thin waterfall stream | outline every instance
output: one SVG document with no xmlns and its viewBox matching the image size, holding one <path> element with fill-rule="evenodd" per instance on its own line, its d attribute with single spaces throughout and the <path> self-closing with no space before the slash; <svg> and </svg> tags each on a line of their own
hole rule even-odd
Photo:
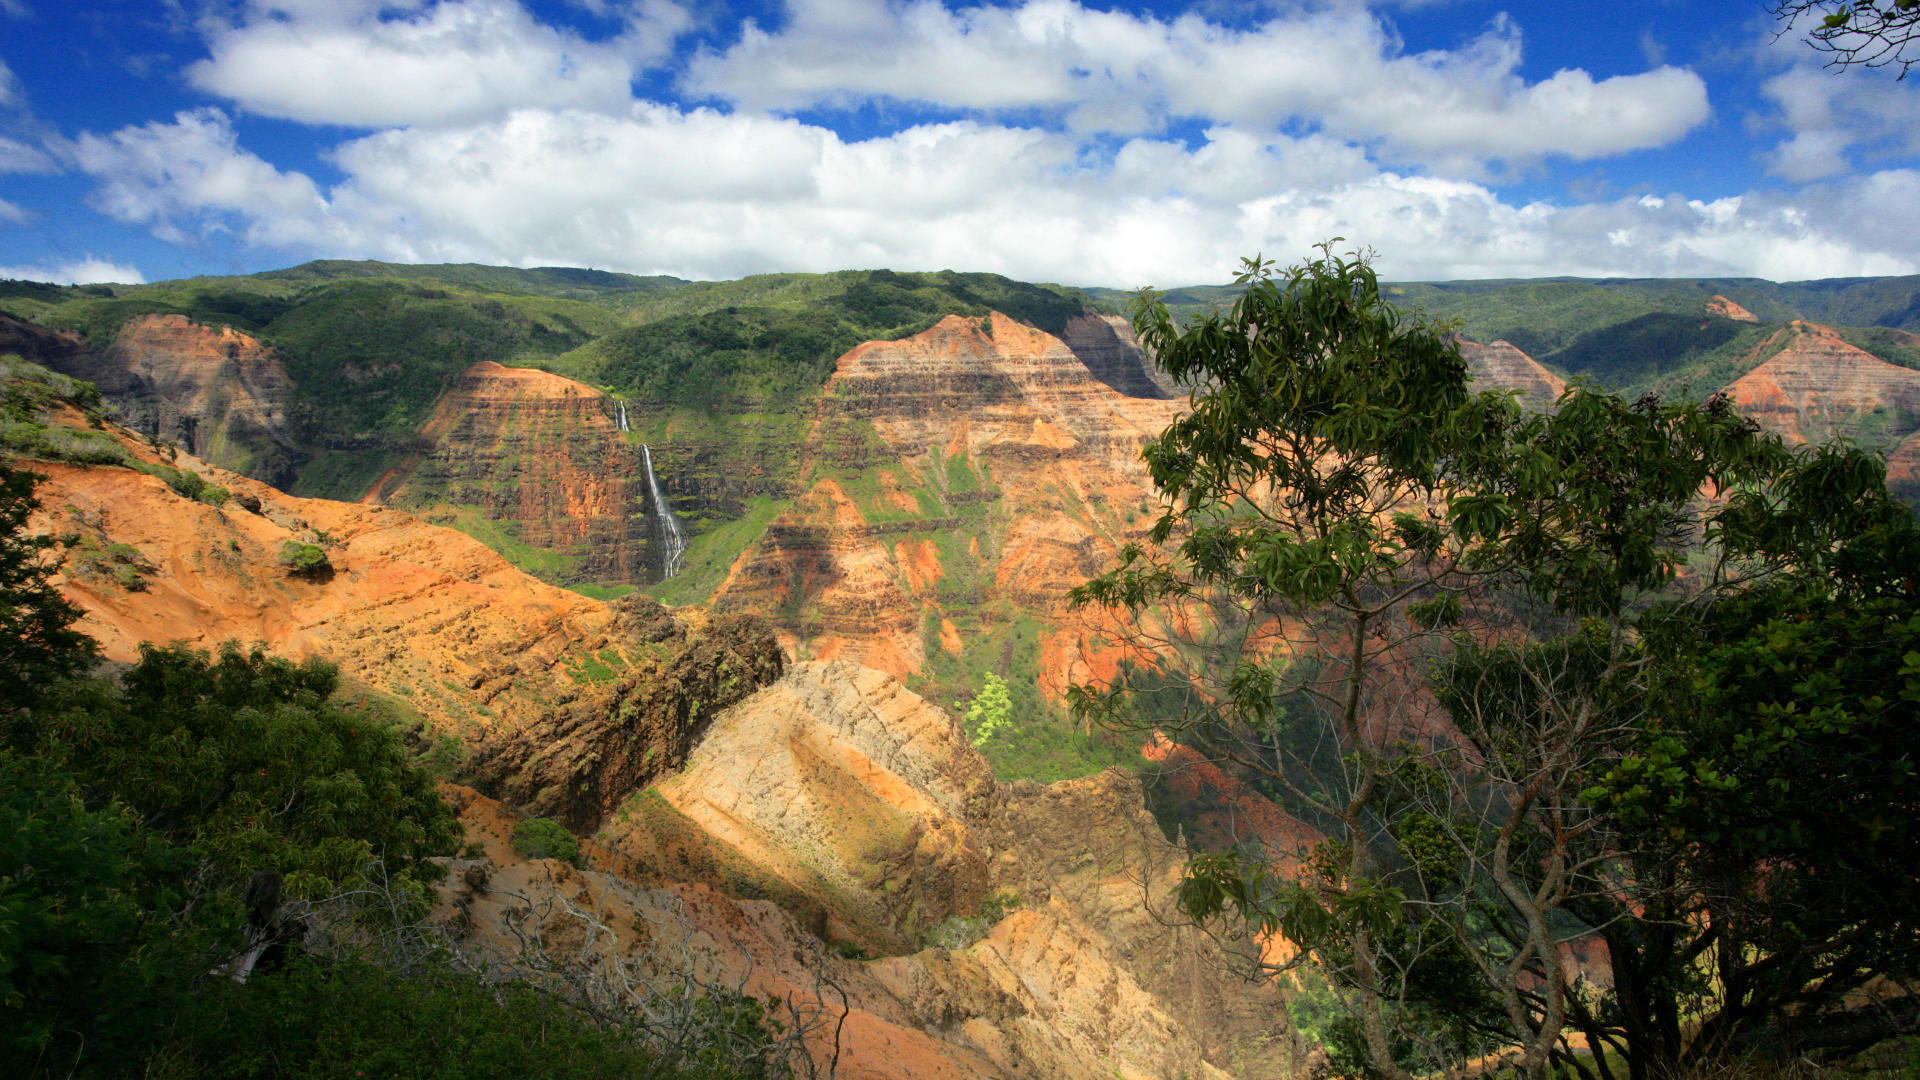
<svg viewBox="0 0 1920 1080">
<path fill-rule="evenodd" d="M 681 525 L 666 501 L 653 467 L 650 448 L 643 443 L 643 459 L 654 513 L 658 520 L 659 535 L 664 547 L 663 570 L 663 579 L 672 577 L 681 570 L 686 544 Z M 624 406 L 622 419 L 624 425 Z"/>
</svg>

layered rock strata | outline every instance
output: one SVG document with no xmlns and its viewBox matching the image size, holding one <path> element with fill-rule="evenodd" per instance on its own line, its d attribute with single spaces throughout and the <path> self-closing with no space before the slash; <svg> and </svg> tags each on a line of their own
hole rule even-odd
<svg viewBox="0 0 1920 1080">
<path fill-rule="evenodd" d="M 1139 450 L 1183 407 L 1160 397 L 1127 397 L 1099 380 L 1066 342 L 997 313 L 985 319 L 952 316 L 912 339 L 864 344 L 842 357 L 823 394 L 808 445 L 808 490 L 735 565 L 716 597 L 717 606 L 768 613 L 800 655 L 850 658 L 900 675 L 917 670 L 949 617 L 966 618 L 995 601 L 1040 614 L 1051 628 L 1075 622 L 1062 603 L 1066 590 L 1107 566 L 1122 544 L 1145 535 L 1151 487 Z M 1145 363 L 1112 325 L 1098 320 L 1079 324 L 1083 336 L 1105 335 L 1113 350 L 1130 350 L 1135 371 Z"/>
<path fill-rule="evenodd" d="M 601 911 L 626 940 L 698 965 L 701 979 L 825 1010 L 814 1041 L 817 1055 L 838 1053 L 838 1075 L 857 1077 L 1277 1077 L 1295 1075 L 1303 1055 L 1286 1031 L 1279 990 L 1236 974 L 1247 961 L 1175 915 L 1170 903 L 1185 853 L 1165 840 L 1143 808 L 1137 781 L 1119 771 L 1052 785 L 997 785 L 953 719 L 881 673 L 842 663 L 808 662 L 718 717 L 690 754 L 685 771 L 634 800 L 587 846 L 595 864 L 618 876 L 548 864 L 518 865 L 500 842 L 509 826 L 491 826 L 492 896 L 468 895 L 459 908 L 479 943 L 520 897 L 564 894 L 577 911 Z M 565 905 L 535 902 L 565 940 Z M 842 945 L 829 951 L 807 944 L 820 934 Z M 877 960 L 848 959 L 854 948 L 886 954 Z M 449 900 L 461 900 L 457 874 L 449 879 Z"/>
<path fill-rule="evenodd" d="M 551 373 L 483 361 L 468 369 L 447 389 L 419 436 L 423 451 L 381 477 L 366 497 L 435 517 L 467 510 L 508 527 L 517 543 L 559 556 L 564 565 L 555 575 L 566 581 L 643 582 L 660 576 L 649 560 L 647 493 L 637 445 L 630 445 L 614 420 L 613 403 L 595 389 Z"/>
<path fill-rule="evenodd" d="M 779 649 L 766 630 L 737 616 L 709 621 L 697 613 L 674 616 L 639 596 L 608 604 L 533 580 L 477 541 L 386 507 L 297 498 L 181 454 L 169 459 L 130 437 L 122 443 L 137 457 L 193 472 L 231 492 L 224 506 L 185 498 L 160 478 L 122 467 L 32 463 L 43 476 L 34 529 L 70 537 L 89 550 L 121 550 L 140 571 L 130 582 L 72 571 L 57 579 L 62 592 L 83 611 L 79 627 L 102 643 L 108 659 L 132 661 L 142 642 L 257 643 L 288 657 L 320 656 L 336 664 L 350 683 L 404 700 L 440 736 L 477 749 L 468 767 L 481 785 L 525 807 L 590 829 L 605 809 L 637 787 L 678 767 L 699 728 L 722 708 L 779 675 Z M 292 573 L 280 558 L 289 544 L 317 547 L 327 559 L 319 573 Z"/>
<path fill-rule="evenodd" d="M 76 339 L 0 316 L 0 350 L 16 351 L 58 372 L 93 382 L 127 426 L 153 440 L 174 444 L 200 457 L 285 487 L 308 455 L 289 432 L 288 412 L 293 389 L 281 356 L 259 339 L 234 329 L 199 324 L 179 314 L 148 314 L 129 319 L 103 354 L 87 349 Z"/>
<path fill-rule="evenodd" d="M 1518 390 L 1521 407 L 1539 413 L 1550 409 L 1565 390 L 1565 381 L 1506 340 L 1497 340 L 1487 345 L 1460 339 L 1461 356 L 1467 361 L 1475 390 L 1492 388 L 1507 391 Z"/>
<path fill-rule="evenodd" d="M 1764 427 L 1796 441 L 1819 441 L 1842 435 L 1858 438 L 1868 444 L 1889 446 L 1915 429 L 1920 417 L 1920 372 L 1890 364 L 1845 342 L 1831 327 L 1797 321 L 1786 326 L 1757 348 L 1756 354 L 1768 357 L 1726 389 L 1734 405 Z"/>
</svg>

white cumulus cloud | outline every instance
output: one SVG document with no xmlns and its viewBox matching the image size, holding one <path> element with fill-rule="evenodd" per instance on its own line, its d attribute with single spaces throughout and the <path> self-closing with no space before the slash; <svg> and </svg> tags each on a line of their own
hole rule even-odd
<svg viewBox="0 0 1920 1080">
<path fill-rule="evenodd" d="M 623 109 L 631 99 L 630 83 L 637 70 L 665 56 L 690 19 L 683 9 L 667 0 L 650 0 L 636 8 L 624 31 L 611 41 L 593 42 L 536 20 L 516 0 L 446 0 L 392 4 L 358 0 L 258 0 L 240 23 L 215 26 L 209 34 L 210 57 L 191 66 L 186 74 L 195 86 L 256 114 L 311 123 L 375 128 L 396 125 L 465 123 L 496 116 L 518 107 Z"/>
<path fill-rule="evenodd" d="M 1761 96 L 1778 108 L 1777 123 L 1789 134 L 1765 155 L 1769 171 L 1793 183 L 1819 180 L 1852 172 L 1854 157 L 1864 154 L 1898 154 L 1908 156 L 1920 153 L 1920 98 L 1911 93 L 1911 87 L 1875 71 L 1834 72 L 1805 60 L 1763 82 Z"/>
<path fill-rule="evenodd" d="M 145 279 L 137 269 L 129 265 L 89 256 L 82 259 L 51 264 L 20 266 L 0 266 L 0 279 L 11 279 L 69 285 L 80 285 L 101 283 L 138 284 L 144 283 Z"/>
<path fill-rule="evenodd" d="M 1569 205 L 1511 201 L 1481 181 L 1393 172 L 1327 135 L 1255 135 L 1239 127 L 1215 128 L 1196 146 L 1142 136 L 1095 155 L 1072 133 L 969 121 L 923 125 L 860 141 L 794 119 L 641 103 L 616 116 L 600 111 L 523 109 L 479 124 L 381 131 L 341 145 L 332 158 L 346 179 L 324 191 L 303 173 L 281 171 L 239 146 L 226 116 L 211 109 L 76 142 L 76 162 L 99 179 L 96 206 L 173 239 L 235 232 L 243 241 L 293 254 L 523 265 L 564 264 L 711 278 L 775 270 L 966 268 L 1076 284 L 1167 285 L 1223 280 L 1246 253 L 1293 260 L 1335 234 L 1380 251 L 1382 272 L 1401 279 L 1527 276 L 1758 275 L 1777 279 L 1916 272 L 1910 239 L 1920 183 L 1912 172 L 1883 172 L 1814 193 L 1819 203 L 1882 211 L 1882 221 L 1802 205 L 1784 194 L 1695 201 L 1680 195 Z"/>
<path fill-rule="evenodd" d="M 1300 124 L 1378 146 L 1386 159 L 1460 173 L 1479 172 L 1490 159 L 1524 162 L 1555 155 L 1577 160 L 1671 144 L 1710 115 L 1705 83 L 1692 72 L 1670 67 L 1596 80 L 1586 71 L 1566 70 L 1530 84 L 1519 75 L 1522 47 L 1519 29 L 1503 15 L 1463 48 L 1409 53 L 1385 21 L 1355 4 L 1292 12 L 1247 30 L 1231 29 L 1191 13 L 1169 20 L 1086 8 L 1074 0 L 1029 0 L 1017 6 L 950 9 L 936 0 L 792 0 L 787 23 L 774 32 L 749 23 L 731 48 L 694 57 L 684 80 L 688 89 L 759 111 L 848 106 L 882 98 L 1001 113 L 1035 109 L 1060 116 L 1071 130 L 1131 134 L 1156 132 L 1172 119 L 1194 118 L 1264 130 Z"/>
</svg>

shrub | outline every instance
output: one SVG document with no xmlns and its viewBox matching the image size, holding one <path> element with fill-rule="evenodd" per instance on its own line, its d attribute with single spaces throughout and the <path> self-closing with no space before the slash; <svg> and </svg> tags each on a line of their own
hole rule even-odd
<svg viewBox="0 0 1920 1080">
<path fill-rule="evenodd" d="M 560 824 L 548 818 L 530 818 L 522 821 L 517 825 L 511 838 L 511 846 L 516 853 L 531 859 L 555 858 L 577 865 L 580 860 L 578 840 Z"/>
<path fill-rule="evenodd" d="M 279 563 L 295 576 L 311 578 L 323 578 L 331 574 L 332 568 L 326 549 L 314 544 L 290 540 L 283 543 L 278 558 Z"/>
</svg>

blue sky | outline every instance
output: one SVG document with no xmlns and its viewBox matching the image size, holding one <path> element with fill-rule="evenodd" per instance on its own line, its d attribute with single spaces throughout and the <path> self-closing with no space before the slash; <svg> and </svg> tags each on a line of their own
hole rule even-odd
<svg viewBox="0 0 1920 1080">
<path fill-rule="evenodd" d="M 581 266 L 702 278 L 860 267 L 989 270 L 1025 279 L 1131 287 L 1225 280 L 1242 254 L 1294 260 L 1333 235 L 1372 248 L 1390 278 L 1751 275 L 1781 280 L 1920 272 L 1920 82 L 1867 71 L 1830 72 L 1792 34 L 1778 40 L 1761 0 L 1629 0 L 1605 5 L 1461 0 L 1100 3 L 1095 0 L 797 0 L 739 5 L 648 0 L 0 0 L 0 277 L 129 281 L 256 271 L 323 257 Z"/>
</svg>

